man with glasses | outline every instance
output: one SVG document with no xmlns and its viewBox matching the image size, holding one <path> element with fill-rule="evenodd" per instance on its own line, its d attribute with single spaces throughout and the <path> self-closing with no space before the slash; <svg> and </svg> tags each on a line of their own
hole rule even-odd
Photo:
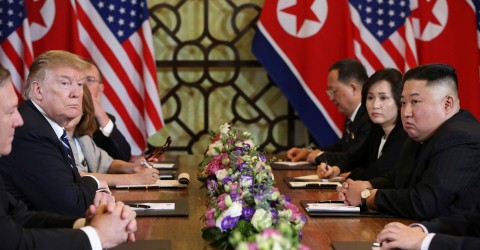
<svg viewBox="0 0 480 250">
<path fill-rule="evenodd" d="M 98 128 L 92 136 L 95 144 L 107 152 L 113 159 L 117 159 L 125 161 L 130 161 L 131 157 L 131 147 L 121 132 L 120 132 L 115 124 L 115 117 L 105 111 L 100 102 L 100 98 L 104 90 L 104 85 L 101 80 L 102 76 L 96 64 L 92 61 L 87 60 L 90 64 L 89 68 L 86 72 L 87 77 L 86 80 L 86 84 L 90 91 L 93 99 L 95 112 L 95 118 L 97 122 Z"/>
<path fill-rule="evenodd" d="M 335 165 L 349 152 L 355 151 L 361 145 L 368 135 L 370 128 L 369 118 L 367 113 L 365 107 L 361 106 L 361 95 L 363 83 L 367 80 L 368 76 L 365 68 L 361 63 L 353 59 L 345 59 L 337 62 L 332 65 L 329 70 L 327 85 L 328 87 L 327 93 L 340 112 L 346 115 L 343 134 L 339 142 L 328 146 L 318 148 L 313 150 L 309 148 L 300 148 L 294 147 L 287 152 L 287 156 L 290 160 L 295 161 L 306 160 L 313 163 L 319 164 L 327 160 L 329 165 Z"/>
<path fill-rule="evenodd" d="M 72 216 L 84 216 L 89 205 L 93 203 L 97 205 L 102 201 L 109 198 L 107 183 L 92 176 L 80 176 L 76 167 L 73 154 L 64 129 L 70 122 L 80 114 L 82 105 L 83 89 L 85 82 L 85 72 L 91 65 L 75 55 L 65 51 L 49 51 L 37 57 L 31 65 L 24 94 L 26 101 L 21 103 L 18 109 L 25 122 L 24 126 L 17 129 L 13 143 L 13 149 L 10 155 L 0 158 L 0 172 L 5 182 L 8 192 L 18 200 L 24 201 L 31 210 L 45 211 Z"/>
</svg>

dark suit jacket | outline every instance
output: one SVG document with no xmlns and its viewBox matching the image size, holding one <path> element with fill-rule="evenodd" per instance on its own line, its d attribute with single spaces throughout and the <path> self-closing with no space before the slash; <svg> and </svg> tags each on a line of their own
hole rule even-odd
<svg viewBox="0 0 480 250">
<path fill-rule="evenodd" d="M 112 115 L 107 113 L 107 114 L 114 124 L 113 129 L 109 137 L 104 136 L 102 132 L 98 128 L 94 133 L 92 137 L 96 145 L 106 151 L 113 159 L 117 159 L 125 161 L 130 161 L 131 157 L 131 148 L 129 144 L 126 140 L 122 133 L 120 132 L 115 124 L 115 117 Z"/>
<path fill-rule="evenodd" d="M 89 205 L 93 202 L 98 185 L 92 177 L 80 177 L 77 169 L 70 167 L 68 158 L 59 139 L 46 119 L 35 107 L 31 100 L 19 104 L 19 111 L 24 120 L 24 125 L 16 129 L 11 154 L 0 158 L 0 172 L 4 180 L 8 192 L 18 200 L 24 201 L 31 210 L 52 212 L 65 215 L 83 217 Z"/>
<path fill-rule="evenodd" d="M 362 146 L 355 151 L 348 154 L 347 155 L 346 159 L 338 163 L 342 173 L 351 171 L 351 174 L 347 177 L 356 180 L 367 180 L 387 174 L 395 165 L 399 158 L 401 150 L 405 141 L 408 136 L 404 130 L 400 118 L 394 128 L 390 133 L 383 147 L 380 157 L 377 157 L 381 140 L 384 136 L 384 132 L 380 125 L 374 124 L 372 126 L 369 134 Z"/>
<path fill-rule="evenodd" d="M 376 192 L 375 203 L 380 211 L 402 217 L 420 220 L 426 220 L 455 213 L 465 212 L 473 208 L 480 199 L 480 181 L 480 125 L 469 111 L 461 111 L 441 125 L 430 139 L 422 143 L 407 139 L 402 150 L 399 162 L 393 170 L 385 177 L 376 178 L 369 181 L 376 188 L 381 188 Z"/>
<path fill-rule="evenodd" d="M 474 209 L 464 214 L 460 214 L 436 219 L 429 222 L 421 222 L 431 233 L 436 233 L 431 242 L 429 249 L 469 249 L 476 250 L 480 249 L 480 202 Z"/>
<path fill-rule="evenodd" d="M 81 230 L 76 230 L 70 229 L 76 219 L 43 212 L 30 212 L 24 204 L 14 199 L 11 195 L 6 192 L 2 178 L 0 178 L 0 249 L 43 249 L 47 250 L 56 249 L 92 249 L 87 235 Z"/>
<path fill-rule="evenodd" d="M 338 143 L 323 147 L 319 149 L 327 153 L 319 156 L 316 159 L 317 164 L 320 164 L 321 162 L 325 162 L 325 156 L 326 154 L 328 165 L 337 165 L 338 162 L 345 159 L 346 155 L 357 150 L 358 150 L 368 136 L 370 130 L 371 124 L 368 114 L 364 106 L 362 105 L 357 112 L 354 120 L 351 125 L 351 134 L 350 138 L 347 138 L 345 127 L 344 129 L 342 137 Z"/>
</svg>

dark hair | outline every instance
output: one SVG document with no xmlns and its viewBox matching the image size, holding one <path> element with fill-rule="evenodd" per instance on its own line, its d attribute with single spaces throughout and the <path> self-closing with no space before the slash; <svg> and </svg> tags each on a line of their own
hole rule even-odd
<svg viewBox="0 0 480 250">
<path fill-rule="evenodd" d="M 10 71 L 5 68 L 0 63 L 0 87 L 3 87 L 7 81 L 7 80 L 10 76 Z"/>
<path fill-rule="evenodd" d="M 401 105 L 400 101 L 404 83 L 402 80 L 402 76 L 401 72 L 396 69 L 390 68 L 385 68 L 387 69 L 382 69 L 376 72 L 371 76 L 367 80 L 364 85 L 362 89 L 362 105 L 366 106 L 366 101 L 368 92 L 373 85 L 378 82 L 383 80 L 389 83 L 391 90 L 393 98 L 396 104 L 398 109 L 400 110 Z"/>
<path fill-rule="evenodd" d="M 455 68 L 451 66 L 446 64 L 435 63 L 433 64 L 427 64 L 418 66 L 411 69 L 406 72 L 403 78 L 404 83 L 405 81 L 414 79 L 417 80 L 427 80 L 427 86 L 430 86 L 440 84 L 445 84 L 449 86 L 454 92 L 458 97 L 458 80 Z"/>
<path fill-rule="evenodd" d="M 329 69 L 329 71 L 338 70 L 338 80 L 346 85 L 350 80 L 355 80 L 361 87 L 368 78 L 367 72 L 365 68 L 361 63 L 354 59 L 344 59 L 334 63 Z"/>
</svg>

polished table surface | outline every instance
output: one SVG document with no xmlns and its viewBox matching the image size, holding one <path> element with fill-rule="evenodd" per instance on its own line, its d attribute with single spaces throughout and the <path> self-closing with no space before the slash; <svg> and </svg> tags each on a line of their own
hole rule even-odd
<svg viewBox="0 0 480 250">
<path fill-rule="evenodd" d="M 185 189 L 116 190 L 112 190 L 117 200 L 164 200 L 187 199 L 189 204 L 189 217 L 137 217 L 138 229 L 136 239 L 163 239 L 170 240 L 172 244 L 172 249 L 210 249 L 207 242 L 202 239 L 201 232 L 204 224 L 201 218 L 206 213 L 207 195 L 206 189 L 202 187 L 202 183 L 196 180 L 198 165 L 204 156 L 186 155 L 184 156 L 176 156 L 175 160 L 178 167 L 177 173 L 187 172 L 190 176 L 190 185 Z M 394 221 L 398 221 L 409 224 L 414 221 L 395 218 L 359 218 L 351 217 L 347 218 L 323 217 L 311 217 L 307 217 L 307 222 L 303 230 L 303 239 L 301 243 L 313 249 L 331 249 L 331 241 L 374 241 L 376 236 L 387 223 Z M 315 174 L 314 170 L 273 170 L 277 186 L 282 194 L 288 195 L 304 214 L 307 214 L 300 204 L 300 200 L 320 200 L 337 199 L 337 194 L 335 190 L 302 189 L 290 189 L 284 181 L 284 177 L 289 177 Z"/>
</svg>

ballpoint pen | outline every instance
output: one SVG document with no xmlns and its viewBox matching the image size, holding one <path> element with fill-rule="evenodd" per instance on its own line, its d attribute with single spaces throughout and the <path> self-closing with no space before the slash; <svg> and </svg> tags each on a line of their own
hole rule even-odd
<svg viewBox="0 0 480 250">
<path fill-rule="evenodd" d="M 143 208 L 147 209 L 151 207 L 149 205 L 139 204 L 124 204 L 127 205 L 133 208 Z"/>
<path fill-rule="evenodd" d="M 325 165 L 325 170 L 328 171 L 328 162 L 326 152 L 324 151 Z"/>
</svg>

